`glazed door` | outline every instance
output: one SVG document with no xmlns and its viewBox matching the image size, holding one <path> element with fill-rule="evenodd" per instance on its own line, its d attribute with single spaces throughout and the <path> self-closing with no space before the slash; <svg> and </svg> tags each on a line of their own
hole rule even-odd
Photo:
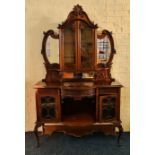
<svg viewBox="0 0 155 155">
<path fill-rule="evenodd" d="M 76 21 L 69 23 L 65 28 L 61 29 L 61 41 L 63 42 L 60 42 L 61 50 L 60 52 L 61 56 L 61 69 L 64 71 L 69 71 L 74 72 L 79 71 L 77 72 L 89 71 L 93 70 L 95 65 L 95 29 L 91 28 L 88 24 L 82 21 L 76 20 Z"/>
<path fill-rule="evenodd" d="M 48 89 L 42 89 L 38 91 L 36 95 L 37 101 L 38 115 L 37 113 L 39 121 L 44 122 L 56 122 L 60 121 L 60 106 L 59 91 L 55 89 L 54 90 Z"/>
<path fill-rule="evenodd" d="M 40 97 L 41 105 L 40 103 L 41 109 L 41 116 L 42 120 L 50 120 L 52 121 L 57 119 L 56 114 L 56 100 L 55 96 L 42 96 Z"/>
<path fill-rule="evenodd" d="M 77 30 L 76 28 L 77 22 L 73 22 L 71 23 L 66 27 L 62 30 L 63 36 L 63 43 L 62 43 L 63 48 L 62 52 L 63 50 L 62 57 L 62 69 L 65 71 L 72 71 L 76 70 L 76 66 L 77 62 L 76 58 L 77 52 Z"/>
<path fill-rule="evenodd" d="M 79 62 L 80 60 L 79 64 L 78 69 L 83 71 L 92 70 L 93 70 L 95 63 L 95 50 L 94 46 L 95 34 L 95 30 L 90 27 L 86 23 L 81 21 L 80 23 L 79 21 L 79 43 L 80 41 L 79 48 L 80 48 L 79 51 Z"/>
<path fill-rule="evenodd" d="M 105 96 L 100 96 L 99 101 L 99 105 L 100 117 L 100 121 L 111 121 L 116 119 L 117 118 L 116 114 L 117 116 L 117 109 L 116 111 L 118 101 L 117 100 L 117 95 L 103 95 Z"/>
</svg>

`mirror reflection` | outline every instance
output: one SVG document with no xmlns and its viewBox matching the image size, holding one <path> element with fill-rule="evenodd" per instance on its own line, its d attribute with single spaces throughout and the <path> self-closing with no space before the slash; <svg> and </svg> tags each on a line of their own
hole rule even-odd
<svg viewBox="0 0 155 155">
<path fill-rule="evenodd" d="M 98 38 L 97 41 L 97 63 L 106 64 L 108 61 L 110 57 L 111 51 L 111 46 L 110 41 L 108 37 L 108 36 L 103 37 L 105 38 Z"/>
<path fill-rule="evenodd" d="M 55 39 L 50 36 L 47 38 L 46 45 L 46 54 L 47 58 L 50 63 L 59 63 L 59 40 L 57 39 Z"/>
</svg>

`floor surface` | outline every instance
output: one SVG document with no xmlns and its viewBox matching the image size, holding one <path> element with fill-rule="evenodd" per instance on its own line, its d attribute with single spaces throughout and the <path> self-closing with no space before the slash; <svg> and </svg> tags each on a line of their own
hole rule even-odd
<svg viewBox="0 0 155 155">
<path fill-rule="evenodd" d="M 63 134 L 64 133 L 54 133 L 53 135 L 49 136 L 41 136 L 40 139 L 41 146 L 38 149 L 36 146 L 36 139 L 33 132 L 27 132 L 25 135 L 25 155 L 130 155 L 130 133 L 123 133 L 121 138 L 120 141 L 121 146 L 117 146 L 117 137 L 113 136 L 104 136 L 103 134 L 99 133 L 94 133 L 93 135 L 85 136 L 81 138 L 77 138 Z"/>
</svg>

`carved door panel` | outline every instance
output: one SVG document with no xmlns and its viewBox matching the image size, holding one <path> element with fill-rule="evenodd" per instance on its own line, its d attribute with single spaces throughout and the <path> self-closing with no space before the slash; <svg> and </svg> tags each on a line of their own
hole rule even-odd
<svg viewBox="0 0 155 155">
<path fill-rule="evenodd" d="M 79 60 L 80 62 L 79 69 L 84 70 L 92 70 L 94 66 L 95 62 L 93 61 L 95 60 L 94 55 L 95 55 L 94 52 L 95 51 L 94 48 L 94 33 L 93 29 L 88 26 L 89 25 L 83 22 L 80 22 L 79 28 L 80 32 L 80 45 L 79 43 L 80 48 L 79 52 L 80 56 Z"/>
<path fill-rule="evenodd" d="M 76 61 L 77 49 L 77 44 L 76 40 L 77 42 L 76 36 L 77 32 L 76 28 L 77 22 L 73 22 L 68 25 L 68 26 L 64 28 L 62 32 L 63 36 L 63 51 L 62 49 L 63 53 L 62 56 L 63 60 L 62 64 L 63 68 L 63 70 L 68 71 L 74 71 L 76 69 L 77 59 Z"/>
<path fill-rule="evenodd" d="M 117 107 L 117 101 L 118 103 L 117 99 L 117 95 L 103 95 L 105 96 L 100 96 L 99 103 L 99 107 L 100 105 L 99 110 L 100 112 L 99 116 L 100 114 L 99 118 L 100 116 L 100 121 L 106 121 L 115 120 L 117 117 L 117 109 L 116 111 Z"/>
<path fill-rule="evenodd" d="M 60 101 L 59 97 L 61 97 L 57 94 L 53 93 L 49 91 L 50 92 L 44 92 L 46 93 L 42 92 L 37 94 L 37 98 L 38 114 L 39 120 L 45 122 L 56 122 L 60 120 Z"/>
</svg>

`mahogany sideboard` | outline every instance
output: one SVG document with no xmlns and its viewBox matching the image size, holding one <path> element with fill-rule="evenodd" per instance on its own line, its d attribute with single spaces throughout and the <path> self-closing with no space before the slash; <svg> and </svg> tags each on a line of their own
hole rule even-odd
<svg viewBox="0 0 155 155">
<path fill-rule="evenodd" d="M 37 119 L 34 130 L 37 139 L 37 143 L 39 147 L 39 141 L 38 128 L 42 126 L 42 134 L 50 134 L 54 132 L 61 132 L 78 137 L 95 132 L 104 132 L 105 134 L 116 135 L 118 132 L 118 141 L 123 130 L 120 118 L 120 94 L 122 85 L 114 79 L 111 75 L 112 60 L 116 51 L 114 46 L 114 42 L 111 31 L 105 30 L 101 32 L 97 31 L 98 26 L 91 21 L 86 13 L 80 5 L 76 5 L 70 13 L 65 21 L 58 25 L 59 34 L 51 30 L 45 31 L 43 37 L 41 54 L 42 54 L 46 71 L 45 78 L 36 84 L 35 83 L 36 95 L 36 107 Z"/>
</svg>

